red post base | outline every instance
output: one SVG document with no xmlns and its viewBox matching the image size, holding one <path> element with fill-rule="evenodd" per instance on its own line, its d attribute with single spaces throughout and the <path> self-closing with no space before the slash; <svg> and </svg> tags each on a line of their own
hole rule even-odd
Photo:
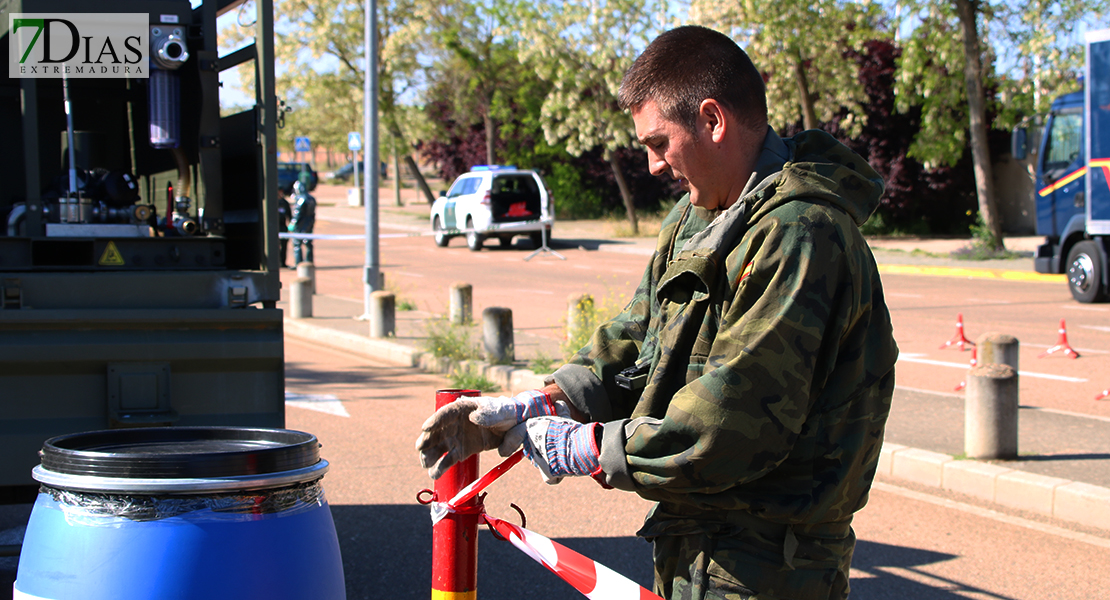
<svg viewBox="0 0 1110 600">
<path fill-rule="evenodd" d="M 449 513 L 433 527 L 432 580 L 431 600 L 476 600 L 477 561 L 477 534 L 479 515 L 477 511 L 470 513 L 464 511 Z M 478 456 L 475 455 L 455 465 L 436 481 L 434 487 L 436 501 L 448 502 L 463 488 L 477 479 L 479 468 Z M 461 397 L 481 395 L 478 390 L 437 390 L 436 409 L 456 400 Z M 477 506 L 478 500 L 473 499 L 460 508 Z"/>
</svg>

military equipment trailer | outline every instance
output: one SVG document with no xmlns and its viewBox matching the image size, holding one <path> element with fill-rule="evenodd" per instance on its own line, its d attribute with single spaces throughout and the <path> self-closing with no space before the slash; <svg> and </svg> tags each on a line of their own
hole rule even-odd
<svg viewBox="0 0 1110 600">
<path fill-rule="evenodd" d="M 94 78 L 75 68 L 64 78 L 4 75 L 0 93 L 0 241 L 0 500 L 23 501 L 35 486 L 30 474 L 45 439 L 88 430 L 164 425 L 284 427 L 284 358 L 278 251 L 277 133 L 280 115 L 274 90 L 273 0 L 257 0 L 256 43 L 220 57 L 217 43 L 217 16 L 238 7 L 243 0 L 204 0 L 194 9 L 189 0 L 0 0 L 4 13 L 0 40 L 6 69 L 19 62 L 56 64 L 69 47 L 89 66 L 126 62 L 125 48 L 79 32 L 81 14 L 130 13 L 144 15 L 143 34 L 145 77 Z M 254 65 L 256 105 L 236 114 L 220 116 L 219 73 L 243 64 Z M 31 42 L 34 27 L 8 27 L 11 13 L 47 14 L 42 40 Z M 133 40 L 125 43 L 135 56 Z"/>
</svg>

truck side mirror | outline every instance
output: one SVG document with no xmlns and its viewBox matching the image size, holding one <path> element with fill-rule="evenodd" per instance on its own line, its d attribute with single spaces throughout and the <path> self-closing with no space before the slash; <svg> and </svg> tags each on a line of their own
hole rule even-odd
<svg viewBox="0 0 1110 600">
<path fill-rule="evenodd" d="M 1024 127 L 1015 127 L 1012 132 L 1011 147 L 1011 154 L 1015 160 L 1024 160 L 1027 156 L 1028 133 Z"/>
</svg>

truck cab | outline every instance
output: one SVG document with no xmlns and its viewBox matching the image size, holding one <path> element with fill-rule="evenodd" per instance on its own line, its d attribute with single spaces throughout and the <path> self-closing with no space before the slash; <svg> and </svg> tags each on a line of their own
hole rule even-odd
<svg viewBox="0 0 1110 600">
<path fill-rule="evenodd" d="M 1084 90 L 1059 96 L 1053 103 L 1045 124 L 1036 163 L 1035 201 L 1037 234 L 1045 236 L 1045 243 L 1038 247 L 1034 264 L 1038 273 L 1066 274 L 1070 292 L 1079 302 L 1094 302 L 1106 300 L 1110 291 L 1110 278 L 1107 248 L 1110 236 L 1110 84 L 1110 29 L 1087 33 L 1087 59 Z M 1026 131 L 1020 128 L 1014 132 L 1013 156 L 1019 160 L 1025 157 Z"/>
</svg>

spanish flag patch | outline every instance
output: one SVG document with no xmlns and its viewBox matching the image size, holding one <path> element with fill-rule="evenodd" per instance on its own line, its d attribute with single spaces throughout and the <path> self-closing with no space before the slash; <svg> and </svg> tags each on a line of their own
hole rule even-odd
<svg viewBox="0 0 1110 600">
<path fill-rule="evenodd" d="M 749 261 L 743 268 L 741 272 L 737 281 L 737 286 L 747 277 L 751 274 L 754 268 L 754 263 Z"/>
</svg>

